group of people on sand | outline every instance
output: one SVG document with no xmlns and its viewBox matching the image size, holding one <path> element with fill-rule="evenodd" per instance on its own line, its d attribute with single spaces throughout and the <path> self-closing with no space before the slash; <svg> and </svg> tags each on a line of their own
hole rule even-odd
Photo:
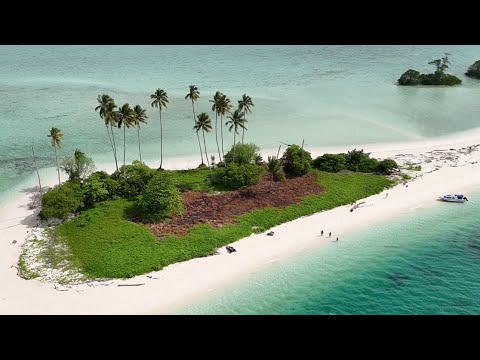
<svg viewBox="0 0 480 360">
<path fill-rule="evenodd" d="M 323 236 L 324 232 L 325 231 L 321 230 L 321 236 Z M 328 236 L 331 237 L 332 233 L 330 231 Z M 335 241 L 338 241 L 339 240 L 338 236 Z"/>
</svg>

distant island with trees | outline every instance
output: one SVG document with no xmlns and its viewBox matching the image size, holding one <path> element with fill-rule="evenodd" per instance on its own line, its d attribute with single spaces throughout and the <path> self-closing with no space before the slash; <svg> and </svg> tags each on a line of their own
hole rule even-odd
<svg viewBox="0 0 480 360">
<path fill-rule="evenodd" d="M 470 66 L 465 74 L 466 76 L 478 79 L 480 79 L 480 59 Z"/>
<path fill-rule="evenodd" d="M 440 59 L 432 60 L 428 64 L 436 66 L 436 70 L 434 73 L 424 74 L 412 69 L 407 70 L 397 81 L 398 85 L 405 86 L 430 85 L 445 85 L 449 86 L 461 84 L 462 80 L 457 77 L 453 75 L 447 74 L 446 71 L 449 67 L 450 62 L 448 56 L 451 54 L 445 53 L 445 56 Z"/>
</svg>

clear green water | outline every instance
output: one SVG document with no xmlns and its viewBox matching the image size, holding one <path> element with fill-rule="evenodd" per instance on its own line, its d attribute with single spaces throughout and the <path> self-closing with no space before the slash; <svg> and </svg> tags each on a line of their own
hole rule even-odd
<svg viewBox="0 0 480 360">
<path fill-rule="evenodd" d="M 253 275 L 239 284 L 232 285 L 196 303 L 175 311 L 184 314 L 480 314 L 480 226 L 478 222 L 478 214 L 480 210 L 480 192 L 468 195 L 473 201 L 463 204 L 452 204 L 442 203 L 430 208 L 420 209 L 397 219 L 341 239 L 326 246 L 298 255 L 284 262 L 273 265 L 267 270 Z"/>
<path fill-rule="evenodd" d="M 288 143 L 305 141 L 306 146 L 318 146 L 414 140 L 477 127 L 480 114 L 480 82 L 466 78 L 463 74 L 466 68 L 480 57 L 480 46 L 180 46 L 98 46 L 0 46 L 0 204 L 10 195 L 34 183 L 30 146 L 35 145 L 41 167 L 54 167 L 53 152 L 46 137 L 51 126 L 59 127 L 64 134 L 64 146 L 60 158 L 79 148 L 101 163 L 112 161 L 104 126 L 94 109 L 97 95 L 103 93 L 111 94 L 118 103 L 140 104 L 148 109 L 151 122 L 142 129 L 144 160 L 153 161 L 159 158 L 159 128 L 158 113 L 151 108 L 149 96 L 157 87 L 165 89 L 170 97 L 170 105 L 164 113 L 164 160 L 187 156 L 197 156 L 196 139 L 192 130 L 191 104 L 183 98 L 190 84 L 197 84 L 201 94 L 196 111 L 207 111 L 213 117 L 208 101 L 218 89 L 228 95 L 234 105 L 243 93 L 250 95 L 256 105 L 249 117 L 247 139 L 266 149 L 276 149 L 281 141 Z M 407 88 L 395 86 L 396 79 L 408 68 L 430 71 L 429 61 L 440 57 L 447 50 L 451 55 L 451 72 L 465 80 L 463 85 L 453 88 Z M 132 129 L 127 136 L 127 163 L 137 158 L 136 133 Z M 214 136 L 210 134 L 206 143 L 213 154 Z M 233 144 L 231 134 L 226 134 L 226 146 Z M 120 131 L 116 141 L 121 144 Z"/>
</svg>

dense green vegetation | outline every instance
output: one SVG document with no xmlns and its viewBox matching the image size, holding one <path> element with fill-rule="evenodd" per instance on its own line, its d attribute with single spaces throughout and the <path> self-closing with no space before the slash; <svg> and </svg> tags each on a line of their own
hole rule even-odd
<svg viewBox="0 0 480 360">
<path fill-rule="evenodd" d="M 286 150 L 283 155 L 282 159 L 282 163 L 284 171 L 287 175 L 294 176 L 299 176 L 307 173 L 311 170 L 311 166 L 312 160 L 310 153 L 297 145 L 290 145 Z"/>
<path fill-rule="evenodd" d="M 246 164 L 250 164 L 255 162 L 259 155 L 258 150 L 259 152 L 259 147 L 252 143 L 245 144 L 238 143 L 232 147 L 225 155 L 224 161 L 228 164 L 234 162 L 238 165 Z M 234 158 L 234 153 L 235 155 L 235 161 Z"/>
<path fill-rule="evenodd" d="M 39 215 L 43 219 L 54 218 L 65 219 L 69 215 L 77 211 L 83 207 L 83 199 L 80 183 L 68 181 L 58 186 L 43 195 L 42 202 L 43 205 Z"/>
<path fill-rule="evenodd" d="M 182 214 L 184 210 L 180 192 L 172 180 L 170 173 L 163 172 L 159 172 L 151 179 L 143 194 L 139 197 L 138 206 L 142 212 L 142 218 L 146 220 L 160 220 L 174 214 Z"/>
<path fill-rule="evenodd" d="M 335 173 L 346 169 L 346 161 L 345 154 L 339 153 L 341 154 L 327 154 L 329 153 L 316 157 L 312 162 L 312 166 L 316 169 L 323 171 Z"/>
<path fill-rule="evenodd" d="M 446 74 L 446 69 L 448 69 L 450 62 L 448 58 L 447 52 L 443 58 L 431 61 L 427 64 L 433 65 L 437 68 L 434 73 L 425 74 L 421 74 L 417 71 L 412 69 L 407 70 L 397 81 L 399 85 L 405 86 L 428 85 L 445 85 L 450 86 L 454 85 L 461 84 L 462 80 L 453 75 Z"/>
<path fill-rule="evenodd" d="M 339 154 L 325 154 L 320 156 L 313 160 L 312 164 L 314 168 L 322 171 L 333 172 L 338 172 L 346 169 L 350 171 L 368 173 L 373 173 L 388 174 L 393 169 L 399 168 L 395 160 L 387 159 L 380 161 L 370 157 L 370 153 L 364 153 L 363 150 L 358 150 L 354 149 L 346 154 L 341 153 Z"/>
<path fill-rule="evenodd" d="M 478 60 L 470 66 L 465 74 L 465 75 L 473 78 L 480 79 L 480 60 Z"/>
<path fill-rule="evenodd" d="M 96 203 L 94 208 L 85 211 L 76 218 L 57 227 L 57 235 L 65 238 L 73 253 L 79 260 L 86 275 L 92 278 L 120 278 L 129 277 L 160 269 L 172 263 L 209 255 L 217 248 L 249 235 L 254 231 L 260 232 L 277 225 L 309 214 L 347 204 L 380 192 L 394 183 L 382 176 L 357 173 L 344 173 L 334 174 L 318 171 L 318 182 L 327 189 L 325 194 L 307 196 L 298 204 L 292 205 L 284 209 L 272 209 L 256 210 L 238 217 L 236 224 L 214 229 L 207 225 L 196 226 L 184 237 L 166 236 L 159 240 L 152 235 L 147 227 L 128 221 L 126 217 L 129 208 L 135 203 L 124 199 Z"/>
<path fill-rule="evenodd" d="M 83 152 L 78 149 L 76 149 L 72 157 L 67 157 L 63 159 L 61 168 L 69 177 L 69 181 L 79 181 L 84 179 L 93 172 L 95 168 L 93 160 L 85 155 Z"/>
<path fill-rule="evenodd" d="M 264 172 L 263 168 L 255 164 L 248 164 L 238 165 L 235 163 L 230 163 L 225 167 L 216 169 L 213 179 L 213 183 L 219 186 L 224 186 L 224 188 L 229 190 L 233 190 L 253 185 L 259 181 L 261 176 Z"/>
</svg>

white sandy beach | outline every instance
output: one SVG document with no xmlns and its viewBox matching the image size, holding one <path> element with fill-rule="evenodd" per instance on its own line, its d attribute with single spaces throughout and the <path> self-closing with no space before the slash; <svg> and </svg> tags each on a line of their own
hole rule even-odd
<svg viewBox="0 0 480 360">
<path fill-rule="evenodd" d="M 349 211 L 352 206 L 345 206 L 298 219 L 272 228 L 276 235 L 255 234 L 232 244 L 238 251 L 230 255 L 222 248 L 219 255 L 195 259 L 186 262 L 174 264 L 160 271 L 125 280 L 116 280 L 69 286 L 60 286 L 35 280 L 25 280 L 17 276 L 16 264 L 23 244 L 36 222 L 34 211 L 27 208 L 31 194 L 23 193 L 0 207 L 0 314 L 161 314 L 173 312 L 178 307 L 195 300 L 227 284 L 231 284 L 278 261 L 313 247 L 321 246 L 339 237 L 341 242 L 350 233 L 422 207 L 437 206 L 457 206 L 436 201 L 438 195 L 462 192 L 468 196 L 469 191 L 480 190 L 480 146 L 469 148 L 480 144 L 480 131 L 472 131 L 453 137 L 418 142 L 349 146 L 324 149 L 308 149 L 314 157 L 326 152 L 334 153 L 345 152 L 354 148 L 363 149 L 378 158 L 391 158 L 400 163 L 408 161 L 422 166 L 422 172 L 411 172 L 418 177 L 409 181 L 407 186 L 399 185 L 389 190 L 362 200 L 366 203 L 353 212 Z M 198 162 L 197 158 L 175 162 L 163 161 L 166 168 L 181 168 L 194 167 Z M 331 230 L 333 238 L 319 237 L 321 230 L 328 234 Z M 117 284 L 146 284 L 142 286 L 118 287 Z M 53 185 L 56 174 L 52 172 L 52 177 L 49 185 Z M 98 167 L 102 169 L 111 170 L 107 167 Z"/>
</svg>

